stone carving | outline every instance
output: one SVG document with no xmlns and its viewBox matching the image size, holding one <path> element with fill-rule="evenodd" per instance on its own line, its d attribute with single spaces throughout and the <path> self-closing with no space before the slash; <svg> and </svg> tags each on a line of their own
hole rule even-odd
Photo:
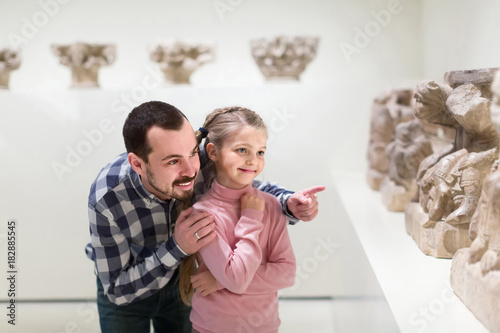
<svg viewBox="0 0 500 333">
<path fill-rule="evenodd" d="M 20 56 L 20 52 L 12 49 L 4 48 L 6 49 L 0 49 L 0 88 L 7 89 L 9 88 L 9 84 L 10 72 L 19 68 L 21 61 Z"/>
<path fill-rule="evenodd" d="M 443 126 L 439 124 L 434 124 L 420 118 L 420 122 L 423 127 L 425 135 L 431 142 L 433 153 L 441 150 L 453 143 L 455 139 L 456 131 L 454 127 Z"/>
<path fill-rule="evenodd" d="M 258 39 L 250 41 L 252 55 L 264 77 L 268 80 L 299 80 L 299 77 L 305 69 L 308 64 L 314 59 L 318 46 L 319 38 L 315 37 L 291 37 L 279 36 L 272 39 Z"/>
<path fill-rule="evenodd" d="M 478 75 L 474 75 L 474 71 L 467 71 L 467 76 L 453 89 L 449 85 L 441 84 L 431 81 L 424 81 L 417 86 L 415 115 L 435 123 L 456 128 L 455 143 L 426 158 L 420 165 L 417 177 L 418 192 L 418 202 L 410 203 L 405 210 L 406 226 L 408 232 L 414 239 L 424 253 L 438 257 L 451 258 L 457 250 L 470 245 L 468 231 L 470 222 L 478 203 L 483 180 L 488 174 L 494 160 L 498 158 L 498 134 L 495 130 L 490 117 L 490 108 L 491 100 L 485 97 L 483 76 L 484 70 L 478 70 Z M 454 78 L 456 73 L 447 73 L 446 78 Z M 497 69 L 490 69 L 491 73 Z"/>
<path fill-rule="evenodd" d="M 473 241 L 470 248 L 464 248 L 457 251 L 453 258 L 451 270 L 451 286 L 458 297 L 491 332 L 500 332 L 500 291 L 498 287 L 500 283 L 500 160 L 496 160 L 493 164 L 491 171 L 484 183 L 478 207 L 472 218 L 469 231 Z M 494 95 L 494 102 L 491 106 L 491 117 L 496 127 L 497 132 L 500 133 L 500 72 L 498 72 L 492 85 L 491 89 Z"/>
<path fill-rule="evenodd" d="M 367 155 L 368 164 L 367 181 L 370 187 L 374 190 L 378 191 L 389 169 L 389 159 L 386 153 L 386 146 L 395 139 L 395 128 L 397 124 L 414 119 L 412 108 L 410 104 L 413 92 L 412 90 L 402 89 L 400 90 L 392 90 L 384 93 L 374 99 L 370 123 L 370 137 Z"/>
<path fill-rule="evenodd" d="M 115 60 L 116 52 L 115 46 L 111 44 L 88 44 L 79 42 L 74 44 L 64 45 L 52 45 L 51 48 L 53 53 L 60 58 L 60 64 L 70 67 L 72 72 L 72 87 L 75 88 L 98 87 L 98 72 L 100 67 L 112 64 Z"/>
<path fill-rule="evenodd" d="M 382 200 L 387 209 L 391 211 L 404 211 L 405 207 L 415 196 L 417 192 L 417 188 L 416 177 L 418 168 L 423 159 L 433 153 L 431 142 L 426 136 L 424 132 L 424 128 L 419 121 L 416 119 L 411 121 L 400 123 L 396 126 L 395 135 L 395 139 L 386 146 L 386 154 L 389 160 L 387 176 L 383 180 L 380 191 L 381 191 Z"/>
<path fill-rule="evenodd" d="M 214 48 L 210 45 L 194 44 L 178 41 L 172 43 L 156 45 L 150 53 L 151 60 L 159 63 L 160 67 L 163 72 L 167 82 L 174 84 L 186 84 L 190 83 L 190 76 L 195 70 L 204 64 L 213 61 L 214 57 Z"/>
</svg>

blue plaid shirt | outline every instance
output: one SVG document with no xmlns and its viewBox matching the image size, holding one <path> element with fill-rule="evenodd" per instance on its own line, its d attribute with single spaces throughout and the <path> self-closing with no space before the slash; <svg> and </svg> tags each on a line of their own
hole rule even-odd
<svg viewBox="0 0 500 333">
<path fill-rule="evenodd" d="M 110 301 L 118 305 L 127 304 L 147 297 L 155 293 L 168 283 L 182 260 L 188 256 L 178 245 L 173 237 L 175 222 L 178 216 L 181 202 L 175 199 L 164 201 L 149 192 L 143 185 L 139 176 L 130 166 L 127 153 L 122 153 L 100 171 L 90 190 L 88 205 L 91 241 L 86 247 L 87 256 L 95 262 L 97 274 Z M 292 224 L 298 221 L 286 208 L 286 201 L 292 193 L 272 183 L 255 181 L 254 186 L 277 197 L 284 209 L 284 213 Z M 196 182 L 194 201 L 202 195 L 210 185 L 203 181 L 204 175 L 201 171 Z"/>
</svg>

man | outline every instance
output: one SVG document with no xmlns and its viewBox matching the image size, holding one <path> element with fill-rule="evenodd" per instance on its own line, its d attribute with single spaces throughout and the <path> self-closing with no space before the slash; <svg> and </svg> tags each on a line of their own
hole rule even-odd
<svg viewBox="0 0 500 333">
<path fill-rule="evenodd" d="M 118 156 L 100 172 L 91 187 L 89 198 L 89 213 L 91 240 L 86 249 L 87 255 L 95 262 L 97 274 L 98 307 L 102 332 L 150 332 L 151 320 L 156 332 L 192 332 L 189 317 L 190 308 L 184 305 L 180 299 L 178 287 L 178 266 L 183 259 L 197 251 L 216 237 L 213 220 L 206 212 L 189 215 L 191 208 L 181 211 L 184 205 L 193 199 L 196 179 L 197 191 L 204 187 L 200 167 L 199 149 L 193 130 L 186 117 L 177 109 L 169 104 L 154 101 L 145 103 L 133 109 L 124 124 L 123 133 L 127 153 Z M 284 212 L 293 224 L 300 219 L 306 221 L 311 220 L 318 214 L 318 204 L 315 193 L 325 188 L 320 186 L 294 193 L 267 183 L 260 183 L 259 188 L 276 196 L 284 208 Z"/>
</svg>

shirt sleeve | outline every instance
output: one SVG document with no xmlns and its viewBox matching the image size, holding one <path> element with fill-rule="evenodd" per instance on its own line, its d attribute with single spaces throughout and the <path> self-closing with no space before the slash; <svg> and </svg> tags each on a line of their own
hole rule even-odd
<svg viewBox="0 0 500 333">
<path fill-rule="evenodd" d="M 270 223 L 274 226 L 270 231 L 268 260 L 259 266 L 253 280 L 245 291 L 245 294 L 254 294 L 275 291 L 283 289 L 291 286 L 295 283 L 296 265 L 296 261 L 291 242 L 288 233 L 286 220 L 277 207 L 276 215 L 274 221 L 267 221 L 264 223 Z"/>
<path fill-rule="evenodd" d="M 148 256 L 144 257 L 143 261 L 136 263 L 130 264 L 131 253 L 128 241 L 118 226 L 109 210 L 97 204 L 96 208 L 89 206 L 89 215 L 91 235 L 91 243 L 94 250 L 97 272 L 103 286 L 104 292 L 112 303 L 119 305 L 127 304 L 148 297 L 168 283 L 178 265 L 188 255 L 182 251 L 172 237 L 160 245 Z"/>
<path fill-rule="evenodd" d="M 254 277 L 256 271 L 261 263 L 262 257 L 262 251 L 259 244 L 259 235 L 263 228 L 262 220 L 263 213 L 254 209 L 245 209 L 241 211 L 241 216 L 234 229 L 234 234 L 237 241 L 233 250 L 229 244 L 224 231 L 224 225 L 219 216 L 214 215 L 216 223 L 217 238 L 213 241 L 201 248 L 198 252 L 212 274 L 218 282 L 218 287 L 222 286 L 232 292 L 237 293 L 242 293 L 248 286 Z"/>
<path fill-rule="evenodd" d="M 293 225 L 300 221 L 300 220 L 295 217 L 289 210 L 287 206 L 287 202 L 289 197 L 295 192 L 284 189 L 286 188 L 281 187 L 276 183 L 267 182 L 263 182 L 258 180 L 253 180 L 252 186 L 260 190 L 261 191 L 266 192 L 276 197 L 281 205 L 283 213 L 286 217 L 289 224 Z"/>
</svg>

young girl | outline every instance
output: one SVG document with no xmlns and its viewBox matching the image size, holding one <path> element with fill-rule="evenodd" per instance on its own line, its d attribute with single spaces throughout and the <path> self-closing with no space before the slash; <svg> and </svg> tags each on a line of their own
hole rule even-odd
<svg viewBox="0 0 500 333">
<path fill-rule="evenodd" d="M 202 282 L 193 281 L 193 285 L 197 290 L 192 299 L 192 310 L 190 318 L 195 332 L 277 332 L 280 324 L 278 313 L 278 290 L 294 285 L 296 267 L 294 255 L 287 230 L 287 222 L 282 212 L 281 206 L 274 196 L 252 188 L 252 181 L 264 168 L 264 155 L 266 150 L 267 130 L 261 118 L 253 111 L 239 107 L 216 109 L 207 117 L 204 125 L 197 134 L 200 142 L 202 137 L 206 135 L 205 150 L 210 160 L 214 178 L 210 190 L 193 206 L 195 210 L 208 212 L 214 216 L 218 237 L 200 250 L 197 255 L 198 266 L 197 273 L 209 270 L 216 280 L 211 280 L 218 290 L 206 296 L 199 292 L 207 288 Z"/>
</svg>

